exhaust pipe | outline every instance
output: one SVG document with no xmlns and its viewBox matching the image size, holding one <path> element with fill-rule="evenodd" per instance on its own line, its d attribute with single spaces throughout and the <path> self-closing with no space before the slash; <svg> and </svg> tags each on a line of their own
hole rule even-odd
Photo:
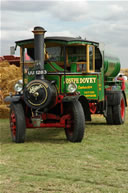
<svg viewBox="0 0 128 193">
<path fill-rule="evenodd" d="M 32 31 L 34 34 L 34 48 L 35 64 L 36 70 L 40 70 L 39 71 L 43 72 L 44 68 L 44 58 L 45 60 L 44 56 L 45 58 L 44 53 L 44 35 L 46 31 L 45 29 L 39 26 L 36 27 L 35 26 L 33 31 Z M 43 73 L 39 73 L 38 76 L 36 73 L 36 79 L 44 79 L 44 77 Z"/>
<path fill-rule="evenodd" d="M 30 81 L 26 86 L 24 89 L 24 100 L 27 105 L 31 108 L 37 110 L 37 111 L 41 109 L 44 111 L 48 111 L 51 108 L 56 104 L 57 92 L 55 85 L 51 82 L 46 79 L 45 80 L 44 74 L 46 74 L 44 68 L 44 45 L 44 39 L 45 29 L 41 27 L 35 27 L 33 31 L 34 35 L 34 46 L 35 64 L 35 80 Z"/>
</svg>

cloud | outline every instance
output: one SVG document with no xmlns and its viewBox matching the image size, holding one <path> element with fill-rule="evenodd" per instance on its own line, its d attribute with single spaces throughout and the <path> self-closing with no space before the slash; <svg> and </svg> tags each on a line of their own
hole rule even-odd
<svg viewBox="0 0 128 193">
<path fill-rule="evenodd" d="M 29 0 L 25 1 L 26 0 L 20 1 L 15 1 L 11 0 L 13 1 L 2 1 L 1 3 L 2 11 L 20 12 L 24 13 L 22 12 L 38 12 L 47 11 L 51 8 L 50 7 L 55 5 L 55 3 L 51 1 L 27 1 Z"/>
<path fill-rule="evenodd" d="M 16 12 L 20 12 L 24 13 L 24 12 L 28 13 L 28 12 L 32 13 L 36 13 L 41 12 L 44 14 L 44 13 L 48 13 L 48 14 L 53 16 L 61 20 L 71 21 L 73 20 L 77 20 L 81 19 L 85 17 L 87 13 L 88 2 L 86 1 L 31 1 L 31 4 L 30 1 L 4 1 L 2 4 L 2 11 Z"/>
<path fill-rule="evenodd" d="M 73 34 L 69 31 L 67 30 L 64 31 L 57 31 L 51 32 L 47 32 L 47 35 L 45 36 L 66 36 L 73 37 L 75 35 Z"/>
<path fill-rule="evenodd" d="M 22 1 L 19 0 L 15 1 L 1 1 L 1 18 L 2 16 L 1 25 L 1 42 L 3 49 L 1 55 L 7 54 L 7 51 L 14 41 L 33 37 L 32 30 L 34 26 L 43 26 L 47 31 L 46 35 L 49 36 L 55 35 L 68 36 L 81 36 L 88 39 L 100 42 L 104 42 L 110 49 L 110 47 L 119 54 L 119 57 L 123 58 L 123 65 L 127 66 L 128 55 L 127 57 L 128 43 L 127 33 L 128 31 L 128 1 L 73 1 L 69 0 L 57 1 L 34 1 Z"/>
<path fill-rule="evenodd" d="M 120 6 L 122 5 L 113 4 L 110 8 L 112 12 L 117 13 L 118 13 L 118 14 L 123 12 L 124 8 L 122 7 Z"/>
<path fill-rule="evenodd" d="M 78 21 L 82 19 L 85 19 L 88 13 L 88 2 L 86 1 L 74 1 L 68 2 L 62 1 L 58 3 L 57 2 L 56 6 L 52 7 L 51 12 L 52 10 L 52 15 L 56 16 L 56 17 L 60 16 L 59 17 L 60 20 L 69 21 Z"/>
</svg>

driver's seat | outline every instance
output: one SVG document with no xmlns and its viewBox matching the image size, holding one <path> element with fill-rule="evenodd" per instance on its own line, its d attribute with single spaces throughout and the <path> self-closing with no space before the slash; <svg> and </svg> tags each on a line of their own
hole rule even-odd
<svg viewBox="0 0 128 193">
<path fill-rule="evenodd" d="M 86 63 L 84 62 L 74 62 L 76 63 L 72 63 L 71 66 L 71 72 L 79 72 L 86 71 Z"/>
</svg>

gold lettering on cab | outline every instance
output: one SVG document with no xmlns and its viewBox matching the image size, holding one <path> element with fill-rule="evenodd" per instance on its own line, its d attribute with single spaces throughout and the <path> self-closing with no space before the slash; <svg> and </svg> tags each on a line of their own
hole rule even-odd
<svg viewBox="0 0 128 193">
<path fill-rule="evenodd" d="M 93 78 L 89 77 L 91 78 L 66 78 L 66 84 L 74 83 L 78 84 L 81 83 L 79 84 L 86 83 L 96 83 L 96 77 L 91 77 Z"/>
<path fill-rule="evenodd" d="M 96 83 L 96 78 L 80 78 L 80 83 Z"/>
<path fill-rule="evenodd" d="M 43 84 L 42 86 L 41 84 L 36 86 L 35 85 L 29 88 L 29 93 L 33 93 L 32 94 L 34 93 L 41 88 L 43 88 Z"/>
<path fill-rule="evenodd" d="M 74 83 L 78 84 L 79 82 L 79 78 L 66 78 L 66 84 Z"/>
</svg>

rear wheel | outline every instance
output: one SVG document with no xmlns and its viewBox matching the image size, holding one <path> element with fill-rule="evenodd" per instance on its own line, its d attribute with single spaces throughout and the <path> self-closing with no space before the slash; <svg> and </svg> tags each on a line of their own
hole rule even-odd
<svg viewBox="0 0 128 193">
<path fill-rule="evenodd" d="M 118 105 L 113 106 L 113 118 L 114 124 L 119 125 L 124 123 L 125 119 L 125 102 L 123 94 L 121 94 L 120 104 Z"/>
<path fill-rule="evenodd" d="M 11 131 L 12 141 L 18 143 L 23 143 L 25 140 L 25 135 L 26 125 L 24 112 L 23 107 L 21 103 L 11 103 L 10 112 L 10 125 Z"/>
<path fill-rule="evenodd" d="M 107 106 L 107 113 L 106 118 L 107 124 L 112 125 L 113 123 L 113 110 L 112 106 Z"/>
<path fill-rule="evenodd" d="M 69 114 L 70 116 L 70 120 L 67 121 L 68 128 L 67 126 L 65 129 L 65 133 L 68 140 L 72 142 L 81 142 L 83 138 L 84 134 L 85 124 L 85 118 L 83 109 L 79 101 L 73 101 L 68 103 L 64 106 L 65 108 L 65 114 Z"/>
</svg>

